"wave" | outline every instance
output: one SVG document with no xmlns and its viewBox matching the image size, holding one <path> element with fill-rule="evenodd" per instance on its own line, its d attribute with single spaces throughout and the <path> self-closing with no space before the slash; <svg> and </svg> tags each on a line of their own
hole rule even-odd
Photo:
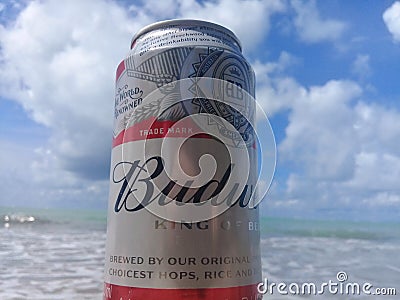
<svg viewBox="0 0 400 300">
<path fill-rule="evenodd" d="M 72 229 L 77 228 L 88 228 L 96 230 L 106 230 L 106 214 L 102 211 L 79 210 L 55 209 L 25 209 L 0 207 L 0 227 L 16 227 L 20 228 L 24 227 L 28 228 L 37 228 L 41 226 L 45 226 L 48 228 L 58 228 L 62 229 L 63 227 Z"/>
<path fill-rule="evenodd" d="M 0 219 L 5 227 L 15 226 L 16 225 L 40 224 L 47 223 L 45 224 L 50 223 L 50 220 L 47 220 L 41 217 L 35 216 L 30 214 L 16 213 L 12 213 L 8 214 L 4 214 L 0 216 Z"/>
</svg>

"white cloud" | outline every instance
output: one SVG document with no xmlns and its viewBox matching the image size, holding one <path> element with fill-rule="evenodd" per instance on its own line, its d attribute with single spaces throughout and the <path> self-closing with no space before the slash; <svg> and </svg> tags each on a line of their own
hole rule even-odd
<svg viewBox="0 0 400 300">
<path fill-rule="evenodd" d="M 5 140 L 1 140 L 0 155 L 0 163 L 2 167 L 0 174 L 0 189 L 2 193 L 0 200 L 2 205 L 9 205 L 8 199 L 12 199 L 12 202 L 16 205 L 22 205 L 26 199 L 24 199 L 24 194 L 27 195 L 37 194 L 32 190 L 36 187 L 32 182 L 33 175 L 30 166 L 30 161 L 34 156 L 33 151 L 28 151 L 22 146 L 20 146 Z"/>
<path fill-rule="evenodd" d="M 17 100 L 30 114 L 35 121 L 43 124 L 52 129 L 51 145 L 52 151 L 64 168 L 92 178 L 104 178 L 109 166 L 105 158 L 109 156 L 110 142 L 111 137 L 114 71 L 118 62 L 122 59 L 129 49 L 129 42 L 133 33 L 148 22 L 148 18 L 136 18 L 132 21 L 123 8 L 112 2 L 100 1 L 69 1 L 63 4 L 62 10 L 58 1 L 51 0 L 40 2 L 31 2 L 21 11 L 16 20 L 1 30 L 1 48 L 2 64 L 0 73 L 1 83 L 0 91 L 9 98 Z"/>
<path fill-rule="evenodd" d="M 201 19 L 218 23 L 227 27 L 234 31 L 241 41 L 245 51 L 255 50 L 256 47 L 268 33 L 270 29 L 270 18 L 272 14 L 285 11 L 285 2 L 281 0 L 271 0 L 261 1 L 245 0 L 247 1 L 233 0 L 209 1 L 199 3 L 194 0 L 189 0 L 185 1 L 179 1 L 179 17 Z"/>
<path fill-rule="evenodd" d="M 355 108 L 355 117 L 354 126 L 360 146 L 360 152 L 356 153 L 355 158 L 356 160 L 355 173 L 354 177 L 347 183 L 346 187 L 372 192 L 381 191 L 396 191 L 400 193 L 398 181 L 400 177 L 400 146 L 398 142 L 400 138 L 400 112 L 393 109 L 388 109 L 375 104 L 368 104 L 360 102 Z"/>
<path fill-rule="evenodd" d="M 268 33 L 270 29 L 270 16 L 276 13 L 283 12 L 286 8 L 286 0 L 266 0 L 262 1 L 254 0 L 216 0 L 207 1 L 185 0 L 169 0 L 165 1 L 151 0 L 149 1 L 142 1 L 141 5 L 130 5 L 129 10 L 144 20 L 147 16 L 152 16 L 157 19 L 185 18 L 192 19 L 199 19 L 221 24 L 235 32 L 242 43 L 245 51 L 249 51 L 254 50 Z"/>
<path fill-rule="evenodd" d="M 179 17 L 190 18 L 202 18 L 218 22 L 235 30 L 248 49 L 254 48 L 268 32 L 270 14 L 284 9 L 283 1 L 233 1 L 204 2 L 200 4 L 195 1 L 166 1 L 162 3 L 147 1 L 124 8 L 115 2 L 90 0 L 86 1 L 73 0 L 63 3 L 61 10 L 59 0 L 29 2 L 21 8 L 14 20 L 10 20 L 0 26 L 1 61 L 0 78 L 0 95 L 18 101 L 34 120 L 50 128 L 52 133 L 47 145 L 29 154 L 20 154 L 31 159 L 29 164 L 25 165 L 32 180 L 30 187 L 38 195 L 47 188 L 54 198 L 70 197 L 79 193 L 85 194 L 91 180 L 101 180 L 98 184 L 103 185 L 106 179 L 110 156 L 115 67 L 128 51 L 131 37 L 138 29 L 159 19 Z M 249 15 L 253 18 L 246 18 L 246 26 L 243 26 L 244 17 Z M 43 188 L 34 188 L 33 183 Z M 22 175 L 15 174 L 16 179 Z"/>
<path fill-rule="evenodd" d="M 17 15 L 14 20 L 0 26 L 0 94 L 21 104 L 33 120 L 50 128 L 51 136 L 47 143 L 39 149 L 25 149 L 16 145 L 5 148 L 5 157 L 13 158 L 16 166 L 14 173 L 6 172 L 1 175 L 6 183 L 1 190 L 10 205 L 19 203 L 45 206 L 47 202 L 57 205 L 82 202 L 81 206 L 90 203 L 104 203 L 108 193 L 108 174 L 112 132 L 112 119 L 115 69 L 119 62 L 129 50 L 129 43 L 133 33 L 154 19 L 144 16 L 131 19 L 124 8 L 110 1 L 67 1 L 60 6 L 59 0 L 29 2 Z M 17 160 L 16 155 L 22 159 Z"/>
<path fill-rule="evenodd" d="M 290 199 L 292 200 L 276 201 L 274 202 L 274 206 L 279 207 L 286 207 L 286 208 L 288 207 L 295 206 L 297 205 L 299 201 L 294 199 Z"/>
<path fill-rule="evenodd" d="M 383 19 L 388 30 L 392 35 L 394 41 L 396 42 L 400 42 L 400 2 L 396 0 L 383 14 Z"/>
<path fill-rule="evenodd" d="M 0 163 L 2 167 L 0 174 L 0 189 L 2 193 L 0 200 L 1 205 L 14 206 L 30 206 L 45 207 L 49 206 L 69 207 L 78 206 L 82 207 L 105 206 L 108 192 L 108 181 L 94 182 L 89 179 L 80 178 L 69 172 L 60 168 L 58 158 L 52 154 L 50 149 L 33 149 L 26 146 L 5 140 L 0 140 Z"/>
<path fill-rule="evenodd" d="M 400 112 L 393 108 L 386 108 L 380 105 L 374 103 L 368 104 L 360 101 L 355 108 L 356 117 L 354 122 L 354 126 L 360 139 L 362 142 L 362 150 L 365 152 L 379 152 L 383 150 L 390 154 L 396 155 L 400 155 L 400 143 L 398 143 L 400 136 L 400 117 L 399 119 Z"/>
<path fill-rule="evenodd" d="M 277 62 L 262 63 L 259 61 L 254 62 L 252 65 L 256 75 L 257 81 L 256 99 L 261 105 L 269 117 L 273 116 L 275 114 L 291 107 L 295 99 L 303 97 L 306 92 L 304 88 L 297 83 L 294 79 L 284 74 L 286 70 L 292 66 L 298 64 L 298 59 L 287 52 L 282 52 L 279 57 Z"/>
<path fill-rule="evenodd" d="M 324 41 L 336 41 L 341 37 L 345 30 L 347 26 L 344 22 L 332 19 L 323 19 L 320 15 L 316 5 L 316 1 L 314 0 L 306 1 L 308 2 L 297 0 L 292 0 L 291 4 L 296 13 L 296 16 L 294 20 L 294 24 L 299 35 L 302 40 L 306 42 L 312 43 Z"/>
<path fill-rule="evenodd" d="M 269 15 L 284 8 L 282 1 L 226 1 L 198 3 L 192 0 L 182 1 L 170 1 L 161 5 L 150 2 L 144 2 L 144 6 L 132 5 L 127 10 L 109 1 L 67 1 L 60 10 L 59 2 L 54 0 L 31 2 L 21 11 L 16 20 L 5 27 L 0 27 L 0 35 L 2 63 L 0 74 L 0 93 L 21 103 L 35 121 L 50 127 L 53 131 L 50 148 L 66 168 L 85 176 L 103 174 L 108 167 L 104 159 L 109 151 L 112 114 L 114 71 L 118 63 L 128 51 L 130 38 L 137 30 L 161 17 L 172 17 L 176 14 L 182 17 L 190 17 L 210 19 L 228 26 L 236 31 L 248 48 L 254 47 L 269 30 Z M 246 26 L 242 26 L 244 16 L 250 15 L 250 19 L 246 18 Z M 134 14 L 133 18 L 126 13 Z"/>
<path fill-rule="evenodd" d="M 349 102 L 353 100 L 360 95 L 361 91 L 357 85 L 351 82 L 345 81 L 330 81 L 323 86 L 311 87 L 305 96 L 295 100 L 289 118 L 290 123 L 286 129 L 286 138 L 281 144 L 279 149 L 285 157 L 304 167 L 307 173 L 307 177 L 323 179 L 335 179 L 339 178 L 344 179 L 351 176 L 354 164 L 352 153 L 356 148 L 354 131 L 352 130 L 353 116 Z"/>
<path fill-rule="evenodd" d="M 58 0 L 28 2 L 19 8 L 14 20 L 10 19 L 0 26 L 0 94 L 21 104 L 33 120 L 46 126 L 51 129 L 51 136 L 48 143 L 29 156 L 32 160 L 28 166 L 33 182 L 56 193 L 55 198 L 68 194 L 83 193 L 90 182 L 98 181 L 101 186 L 106 180 L 110 156 L 114 84 L 114 77 L 116 66 L 129 50 L 129 43 L 134 33 L 142 27 L 160 19 L 181 17 L 186 18 L 198 18 L 218 22 L 235 30 L 247 49 L 254 48 L 269 31 L 269 16 L 284 9 L 284 1 L 206 1 L 201 3 L 191 0 L 158 2 L 154 1 L 133 4 L 126 8 L 121 6 L 116 2 L 97 0 L 80 1 L 74 0 L 64 2 L 61 8 Z"/>
<path fill-rule="evenodd" d="M 161 1 L 157 0 L 143 0 L 140 6 L 138 5 L 130 5 L 129 10 L 137 15 L 144 16 L 148 16 L 152 15 L 162 19 L 170 19 L 174 18 L 179 12 L 179 3 L 175 0 L 165 0 Z"/>
<path fill-rule="evenodd" d="M 399 194 L 395 194 L 388 192 L 382 192 L 377 194 L 372 197 L 367 198 L 362 201 L 363 204 L 373 207 L 377 207 L 388 206 L 388 207 L 400 205 L 400 196 Z"/>
<path fill-rule="evenodd" d="M 351 70 L 353 74 L 354 74 L 361 79 L 364 79 L 368 77 L 372 74 L 372 71 L 370 65 L 370 56 L 368 55 L 362 54 L 358 54 L 352 65 L 352 69 Z"/>
<path fill-rule="evenodd" d="M 399 190 L 399 185 L 398 181 L 400 177 L 400 158 L 398 155 L 394 155 L 387 152 L 387 148 L 380 151 L 370 152 L 361 152 L 356 154 L 356 164 L 354 177 L 347 183 L 348 187 L 359 189 L 365 191 L 371 191 L 373 192 L 378 190 L 382 191 L 387 190 Z"/>
<path fill-rule="evenodd" d="M 1 173 L 0 184 L 4 197 L 20 198 L 27 192 L 17 187 L 24 186 L 31 196 L 45 195 L 60 202 L 66 199 L 91 199 L 96 202 L 96 197 L 107 197 L 107 179 L 103 180 L 109 167 L 115 68 L 127 52 L 132 35 L 141 27 L 161 18 L 183 17 L 212 20 L 235 30 L 247 50 L 255 50 L 269 32 L 271 15 L 285 10 L 286 1 L 204 1 L 200 3 L 193 0 L 167 1 L 158 5 L 150 1 L 124 8 L 114 2 L 98 0 L 81 1 L 77 0 L 67 1 L 61 7 L 58 0 L 30 2 L 12 22 L 0 27 L 0 93 L 19 102 L 35 121 L 45 125 L 51 129 L 51 137 L 48 144 L 34 151 L 15 145 L 4 146 L 0 150 L 1 163 L 9 172 Z M 284 166 L 288 166 L 286 182 L 271 190 L 277 197 L 275 207 L 330 207 L 336 205 L 363 205 L 363 202 L 394 206 L 398 205 L 399 188 L 396 181 L 400 176 L 400 114 L 398 110 L 385 108 L 377 104 L 368 104 L 360 100 L 363 91 L 355 82 L 344 80 L 331 80 L 319 86 L 305 87 L 287 73 L 288 68 L 298 63 L 298 59 L 283 50 L 277 62 L 256 61 L 253 65 L 257 76 L 257 98 L 270 116 L 283 111 L 289 114 L 286 136 L 279 146 L 278 158 Z M 301 39 L 307 42 L 337 41 L 343 34 L 347 24 L 336 20 L 321 18 L 314 1 L 304 2 L 292 1 L 292 6 L 296 12 L 295 25 Z M 359 55 L 353 65 L 353 72 L 360 73 L 369 69 L 369 56 Z M 387 17 L 387 26 L 396 22 Z"/>
<path fill-rule="evenodd" d="M 400 203 L 396 200 L 400 194 L 400 189 L 398 182 L 400 175 L 400 147 L 397 141 L 400 139 L 400 111 L 393 109 L 388 109 L 376 104 L 368 104 L 360 100 L 362 93 L 361 88 L 353 82 L 347 81 L 329 81 L 324 86 L 310 87 L 304 97 L 296 99 L 290 109 L 289 124 L 286 129 L 286 136 L 279 146 L 279 155 L 284 164 L 292 166 L 286 184 L 286 199 L 300 199 L 299 204 L 312 205 L 313 209 L 325 208 L 345 210 L 349 208 L 367 209 L 388 206 L 400 208 Z"/>
</svg>

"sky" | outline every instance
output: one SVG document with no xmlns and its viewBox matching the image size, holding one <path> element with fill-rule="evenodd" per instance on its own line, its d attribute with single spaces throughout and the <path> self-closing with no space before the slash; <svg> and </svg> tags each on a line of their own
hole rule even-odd
<svg viewBox="0 0 400 300">
<path fill-rule="evenodd" d="M 112 133 L 114 81 L 116 67 L 128 52 L 131 38 L 140 28 L 156 21 L 175 18 L 194 18 L 216 22 L 233 30 L 242 42 L 244 55 L 255 69 L 257 84 L 256 98 L 267 113 L 276 138 L 278 158 L 274 180 L 261 208 L 262 215 L 308 218 L 367 220 L 400 220 L 400 86 L 399 82 L 400 60 L 400 1 L 345 0 L 315 1 L 283 0 L 247 1 L 231 0 L 205 1 L 187 0 L 149 1 L 73 0 L 61 2 L 56 0 L 28 1 L 0 0 L 0 206 L 17 206 L 49 208 L 87 208 L 106 209 Z"/>
</svg>

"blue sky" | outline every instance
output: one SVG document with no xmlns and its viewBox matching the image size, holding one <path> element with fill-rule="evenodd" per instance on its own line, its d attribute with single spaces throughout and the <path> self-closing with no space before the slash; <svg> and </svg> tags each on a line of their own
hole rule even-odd
<svg viewBox="0 0 400 300">
<path fill-rule="evenodd" d="M 400 220 L 400 88 L 398 77 L 400 66 L 400 1 L 377 1 L 298 1 L 294 0 L 242 1 L 235 0 L 207 1 L 184 0 L 178 1 L 65 1 L 60 9 L 60 1 L 0 1 L 0 205 L 13 206 L 105 208 L 108 194 L 108 172 L 111 148 L 114 77 L 116 66 L 128 51 L 132 35 L 142 27 L 156 21 L 174 18 L 199 18 L 219 23 L 233 30 L 242 41 L 245 55 L 254 67 L 257 78 L 257 99 L 268 114 L 277 139 L 278 159 L 275 179 L 261 208 L 263 215 L 305 217 L 392 220 Z"/>
</svg>

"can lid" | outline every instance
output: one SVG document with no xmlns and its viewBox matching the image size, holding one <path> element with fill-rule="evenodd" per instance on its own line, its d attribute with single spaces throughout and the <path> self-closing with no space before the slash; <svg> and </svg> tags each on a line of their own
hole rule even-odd
<svg viewBox="0 0 400 300">
<path fill-rule="evenodd" d="M 221 25 L 214 23 L 202 20 L 194 19 L 172 19 L 170 20 L 166 20 L 150 24 L 150 25 L 146 26 L 140 30 L 134 35 L 132 39 L 130 48 L 132 49 L 135 42 L 139 37 L 151 31 L 166 27 L 173 26 L 208 26 L 214 28 L 223 32 L 231 37 L 238 46 L 240 51 L 242 51 L 242 46 L 237 36 L 229 29 Z"/>
</svg>

